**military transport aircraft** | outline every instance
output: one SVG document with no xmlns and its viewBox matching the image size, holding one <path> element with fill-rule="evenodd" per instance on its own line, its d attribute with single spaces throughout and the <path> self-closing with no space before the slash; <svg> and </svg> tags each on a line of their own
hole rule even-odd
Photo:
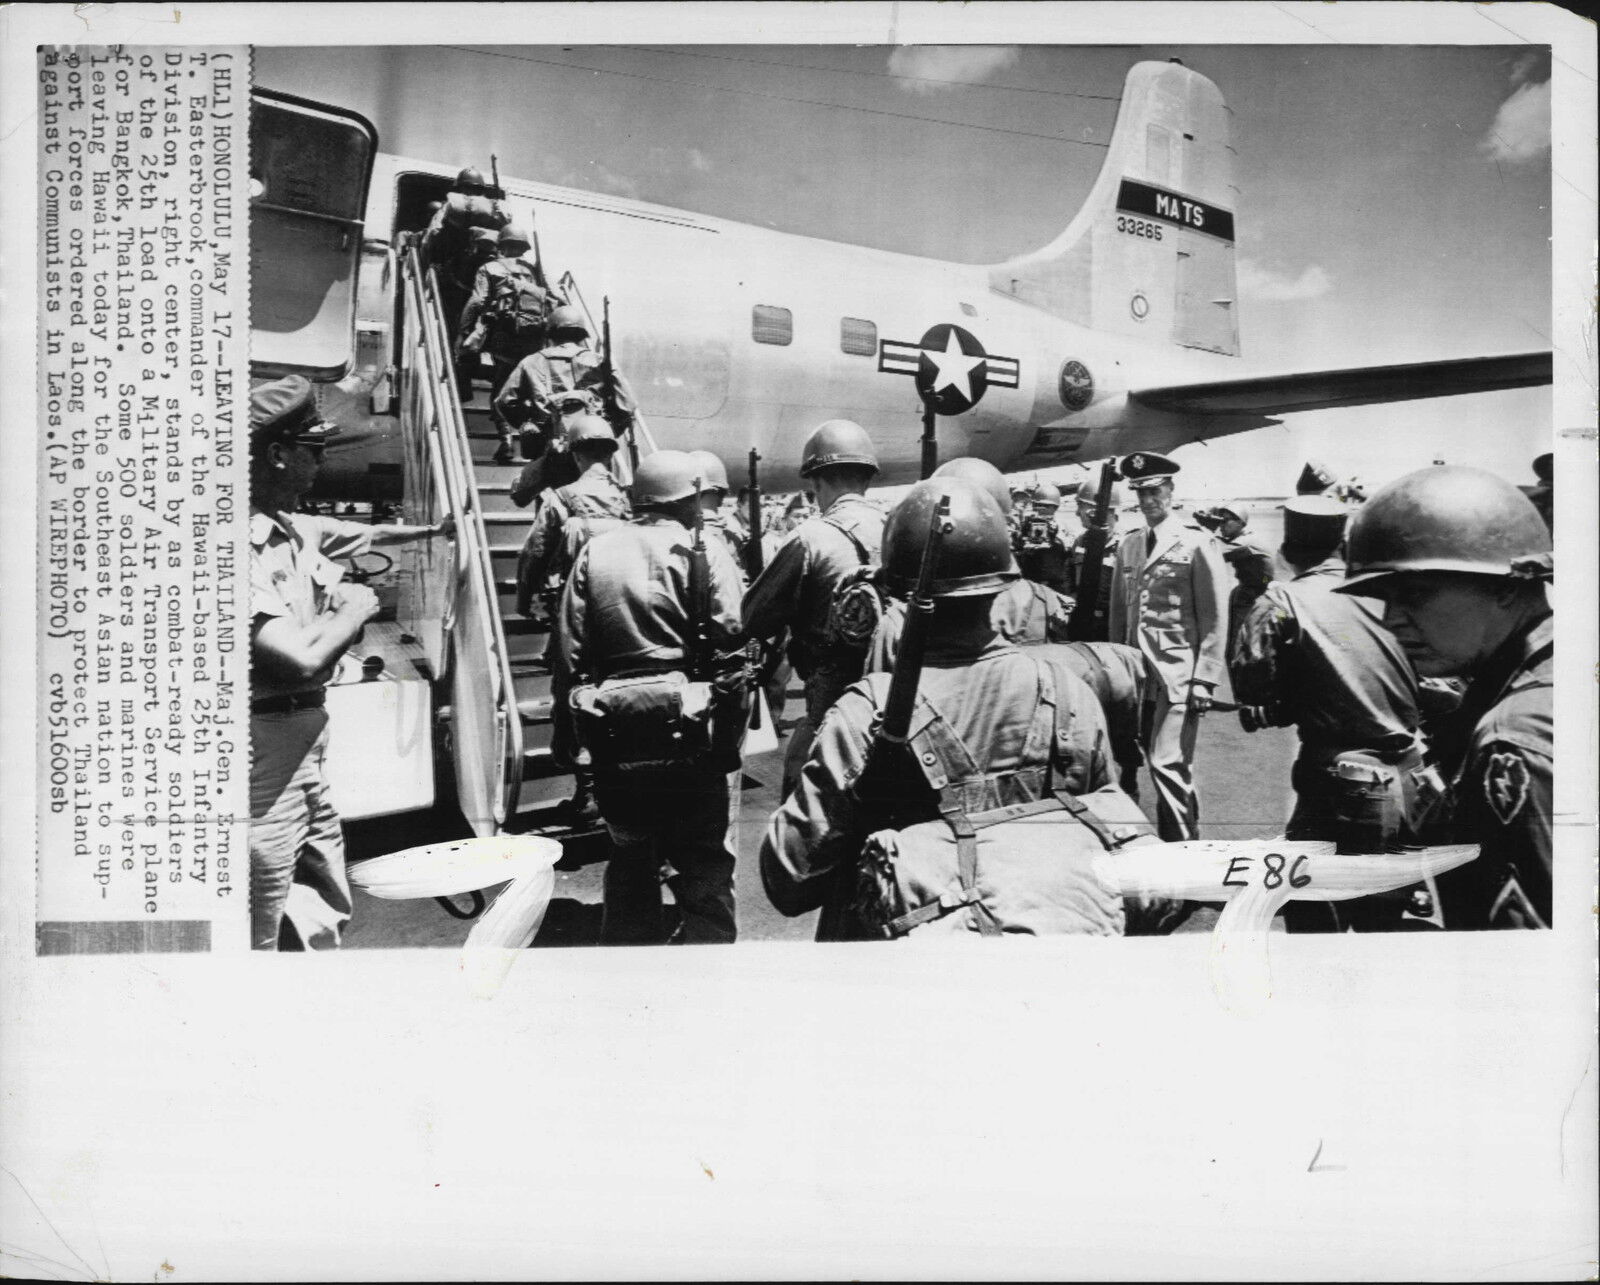
<svg viewBox="0 0 1600 1285">
<path fill-rule="evenodd" d="M 952 263 L 794 235 L 606 195 L 507 178 L 501 184 L 516 219 L 532 226 L 549 280 L 570 276 L 592 316 L 611 299 L 617 367 L 626 374 L 658 446 L 715 449 L 736 476 L 752 447 L 762 452 L 772 489 L 793 487 L 798 444 L 817 422 L 839 416 L 860 422 L 874 437 L 887 482 L 914 481 L 919 468 L 918 425 L 926 398 L 934 402 L 940 458 L 974 454 L 1010 471 L 1067 465 L 1138 450 L 1161 450 L 1274 424 L 1294 412 L 1548 384 L 1553 376 L 1549 351 L 1333 370 L 1256 370 L 1241 360 L 1235 258 L 1241 197 L 1234 183 L 1228 110 L 1214 82 L 1176 61 L 1138 63 L 1129 71 L 1104 166 L 1084 205 L 1049 245 L 989 266 Z M 284 111 L 256 113 L 255 365 L 262 374 L 308 368 L 330 382 L 328 408 L 345 430 L 319 478 L 320 495 L 355 500 L 399 499 L 402 473 L 400 431 L 392 409 L 397 311 L 395 246 L 447 192 L 456 166 L 377 153 L 375 132 L 357 116 L 268 94 Z"/>
</svg>

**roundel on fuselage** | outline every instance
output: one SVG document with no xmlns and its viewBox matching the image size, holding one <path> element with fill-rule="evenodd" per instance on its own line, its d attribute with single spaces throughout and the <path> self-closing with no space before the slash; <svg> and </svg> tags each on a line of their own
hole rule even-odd
<svg viewBox="0 0 1600 1285">
<path fill-rule="evenodd" d="M 990 387 L 1013 388 L 1020 387 L 1020 359 L 988 353 L 974 334 L 955 324 L 939 323 L 929 328 L 917 342 L 882 339 L 879 351 L 879 373 L 911 375 L 924 402 L 931 402 L 937 415 L 957 416 L 975 407 Z"/>
<path fill-rule="evenodd" d="M 1084 363 L 1070 359 L 1062 363 L 1059 379 L 1059 396 L 1064 406 L 1071 411 L 1081 411 L 1089 405 L 1094 396 L 1094 379 Z"/>
</svg>

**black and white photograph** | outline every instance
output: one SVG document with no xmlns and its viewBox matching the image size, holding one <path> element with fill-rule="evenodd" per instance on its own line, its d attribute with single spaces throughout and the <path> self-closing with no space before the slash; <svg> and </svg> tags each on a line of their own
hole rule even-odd
<svg viewBox="0 0 1600 1285">
<path fill-rule="evenodd" d="M 28 92 L 5 91 L 6 352 L 7 587 L 32 583 L 33 612 L 7 621 L 5 1002 L 27 1097 L 1 1115 L 5 1272 L 59 1279 L 651 1278 L 1586 1279 L 1594 1274 L 1595 466 L 1593 27 L 1548 5 L 665 5 L 79 6 L 17 6 L 3 53 Z M 171 1200 L 125 1193 L 152 1145 Z M 120 1066 L 98 1082 L 83 1052 L 98 1046 Z"/>
</svg>

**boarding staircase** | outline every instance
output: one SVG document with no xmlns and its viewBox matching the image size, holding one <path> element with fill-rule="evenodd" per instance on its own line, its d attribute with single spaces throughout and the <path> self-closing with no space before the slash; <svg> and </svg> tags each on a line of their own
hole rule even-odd
<svg viewBox="0 0 1600 1285">
<path fill-rule="evenodd" d="M 488 368 L 465 389 L 458 389 L 436 283 L 414 245 L 402 256 L 397 304 L 401 332 L 400 411 L 406 453 L 404 504 L 408 521 L 436 521 L 447 512 L 455 518 L 454 561 L 413 577 L 401 602 L 401 623 L 421 642 L 433 673 L 445 688 L 440 709 L 462 814 L 479 836 L 506 830 L 547 834 L 569 841 L 595 828 L 576 826 L 559 805 L 573 794 L 574 780 L 551 756 L 553 725 L 547 625 L 515 613 L 517 562 L 534 510 L 515 506 L 509 492 L 523 465 L 492 462 L 499 441 L 490 416 L 491 387 Z M 617 452 L 618 480 L 630 481 L 632 460 L 654 450 L 647 425 L 637 419 L 631 449 Z M 589 318 L 590 334 L 600 333 L 576 283 L 568 273 L 560 288 Z"/>
</svg>

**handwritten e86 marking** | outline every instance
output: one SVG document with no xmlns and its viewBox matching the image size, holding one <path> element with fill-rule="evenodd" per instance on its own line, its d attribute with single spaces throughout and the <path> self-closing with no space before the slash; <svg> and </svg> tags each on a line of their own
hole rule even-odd
<svg viewBox="0 0 1600 1285">
<path fill-rule="evenodd" d="M 1270 891 L 1282 887 L 1286 881 L 1291 888 L 1298 889 L 1311 885 L 1312 877 L 1304 869 L 1309 862 L 1308 856 L 1302 852 L 1291 859 L 1283 853 L 1269 852 L 1261 857 L 1261 886 Z M 1256 859 L 1248 855 L 1232 856 L 1222 881 L 1223 886 L 1241 888 L 1250 886 L 1249 875 Z"/>
</svg>

